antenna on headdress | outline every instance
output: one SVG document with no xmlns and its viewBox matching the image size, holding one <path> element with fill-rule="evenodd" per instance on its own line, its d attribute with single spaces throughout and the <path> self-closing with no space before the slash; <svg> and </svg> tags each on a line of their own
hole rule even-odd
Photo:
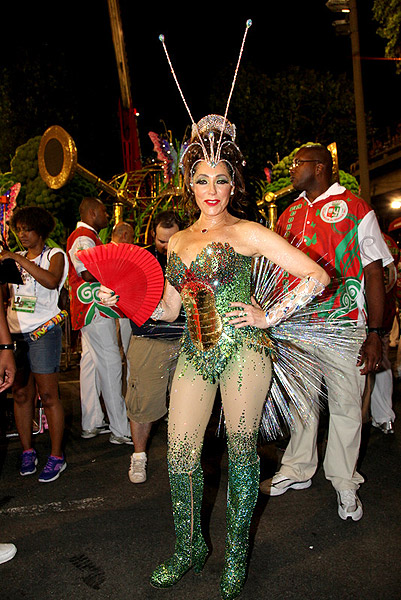
<svg viewBox="0 0 401 600">
<path fill-rule="evenodd" d="M 245 42 L 248 31 L 252 24 L 252 20 L 248 19 L 246 22 L 246 26 L 234 75 L 223 119 L 220 136 L 217 149 L 215 156 L 218 162 L 220 154 L 221 145 L 223 134 L 224 133 L 227 120 L 227 116 L 231 100 L 232 94 L 234 89 L 241 60 Z M 197 125 L 194 120 L 177 78 L 165 44 L 165 36 L 160 33 L 159 39 L 163 46 L 170 68 L 172 74 L 186 109 L 191 120 L 192 124 L 197 132 L 204 154 L 206 161 L 208 158 L 208 153 Z"/>
<path fill-rule="evenodd" d="M 165 37 L 163 34 L 159 34 L 159 39 L 163 46 L 170 68 L 172 74 L 180 94 L 193 126 L 195 127 L 198 132 L 197 126 L 194 120 L 181 88 L 177 78 L 171 61 L 165 43 Z M 207 159 L 207 151 L 202 139 L 200 135 L 199 136 L 200 141 L 204 154 L 206 161 Z"/>
<path fill-rule="evenodd" d="M 169 64 L 171 72 L 173 76 L 181 96 L 186 109 L 190 117 L 192 124 L 196 124 L 193 118 L 190 110 L 183 94 L 182 90 L 180 86 L 173 67 L 166 47 L 165 42 L 165 37 L 163 34 L 159 34 L 159 39 L 162 44 Z"/>
<path fill-rule="evenodd" d="M 241 60 L 245 43 L 246 38 L 248 31 L 252 24 L 252 20 L 248 19 L 246 23 L 246 27 L 243 38 L 238 59 L 232 83 L 231 88 L 227 102 L 225 111 L 224 115 L 223 126 L 220 136 L 216 156 L 219 156 L 221 144 L 223 133 L 225 129 L 225 125 L 227 118 L 228 110 L 230 105 L 232 94 L 234 89 Z"/>
</svg>

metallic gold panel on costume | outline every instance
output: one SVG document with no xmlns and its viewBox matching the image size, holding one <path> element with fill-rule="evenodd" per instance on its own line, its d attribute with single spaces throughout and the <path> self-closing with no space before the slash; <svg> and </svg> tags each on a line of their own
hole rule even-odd
<svg viewBox="0 0 401 600">
<path fill-rule="evenodd" d="M 202 282 L 196 281 L 189 281 L 183 288 L 181 294 L 182 300 L 188 319 L 188 328 L 190 337 L 192 342 L 197 349 L 201 351 L 206 351 L 212 348 L 217 344 L 222 332 L 223 327 L 221 317 L 217 311 L 214 293 L 211 287 Z"/>
</svg>

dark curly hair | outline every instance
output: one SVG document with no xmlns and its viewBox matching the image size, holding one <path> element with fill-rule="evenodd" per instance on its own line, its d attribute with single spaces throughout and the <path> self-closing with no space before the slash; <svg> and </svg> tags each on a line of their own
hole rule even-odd
<svg viewBox="0 0 401 600">
<path fill-rule="evenodd" d="M 252 212 L 251 205 L 245 186 L 243 168 L 245 164 L 244 158 L 240 150 L 229 135 L 223 134 L 221 142 L 220 162 L 225 162 L 234 184 L 234 193 L 230 198 L 228 210 L 231 214 L 240 218 L 249 218 L 250 213 Z M 194 174 L 194 168 L 197 162 L 205 160 L 203 148 L 196 134 L 191 139 L 182 160 L 184 172 L 184 182 L 183 203 L 186 211 L 193 219 L 199 211 L 196 205 L 191 185 L 191 181 Z M 202 140 L 207 152 L 211 157 L 211 143 L 208 131 L 208 135 L 202 135 Z M 220 138 L 221 132 L 217 130 L 211 130 L 214 134 L 214 141 L 215 147 Z"/>
<path fill-rule="evenodd" d="M 10 221 L 10 226 L 14 232 L 19 225 L 22 225 L 36 232 L 44 240 L 46 240 L 55 227 L 55 221 L 52 215 L 46 209 L 36 206 L 27 206 L 15 210 Z"/>
</svg>

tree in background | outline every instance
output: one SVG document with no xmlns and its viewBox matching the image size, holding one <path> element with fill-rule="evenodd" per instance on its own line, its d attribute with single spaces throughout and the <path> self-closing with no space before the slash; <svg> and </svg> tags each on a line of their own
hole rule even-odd
<svg viewBox="0 0 401 600">
<path fill-rule="evenodd" d="M 377 32 L 379 36 L 387 40 L 385 51 L 386 58 L 401 58 L 401 5 L 400 0 L 374 0 L 372 11 L 374 18 L 380 25 Z M 397 73 L 401 74 L 401 61 L 395 63 Z"/>
<path fill-rule="evenodd" d="M 34 57 L 19 47 L 13 53 L 13 65 L 0 67 L 0 129 L 2 133 L 0 137 L 0 171 L 6 171 L 9 167 L 10 161 L 17 147 L 25 143 L 27 139 L 43 134 L 47 127 L 56 123 L 64 127 L 68 130 L 73 130 L 77 127 L 74 115 L 78 113 L 77 97 L 74 93 L 74 87 L 63 66 L 63 62 L 57 63 L 39 46 Z"/>
<path fill-rule="evenodd" d="M 296 67 L 291 67 L 270 77 L 252 67 L 247 67 L 246 72 L 239 73 L 236 90 L 230 108 L 230 119 L 237 125 L 239 143 L 246 158 L 248 171 L 251 176 L 260 177 L 267 162 L 277 163 L 281 157 L 289 154 L 295 146 L 299 146 L 307 141 L 317 142 L 327 145 L 333 142 L 338 144 L 340 166 L 345 169 L 354 161 L 357 154 L 356 137 L 355 110 L 353 91 L 353 83 L 344 74 L 340 75 Z M 221 81 L 225 78 L 219 77 L 210 105 L 217 107 L 217 111 L 224 111 L 224 94 L 221 90 Z"/>
</svg>

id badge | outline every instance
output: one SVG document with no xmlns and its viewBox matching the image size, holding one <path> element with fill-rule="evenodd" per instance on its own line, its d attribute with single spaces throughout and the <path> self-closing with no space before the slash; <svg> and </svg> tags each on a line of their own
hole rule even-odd
<svg viewBox="0 0 401 600">
<path fill-rule="evenodd" d="M 13 299 L 12 306 L 12 310 L 21 312 L 34 313 L 37 300 L 36 296 L 26 296 L 16 295 Z"/>
</svg>

